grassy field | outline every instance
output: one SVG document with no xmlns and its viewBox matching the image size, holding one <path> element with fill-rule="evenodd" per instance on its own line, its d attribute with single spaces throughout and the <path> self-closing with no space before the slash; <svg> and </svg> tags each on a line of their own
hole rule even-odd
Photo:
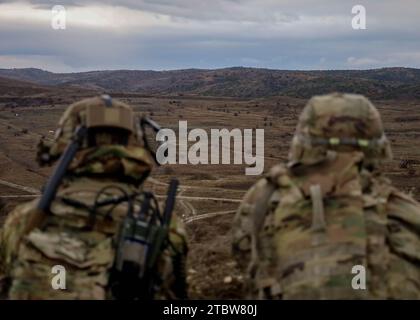
<svg viewBox="0 0 420 320">
<path fill-rule="evenodd" d="M 188 275 L 190 282 L 190 293 L 192 298 L 241 298 L 243 277 L 230 257 L 230 228 L 233 212 L 238 207 L 238 201 L 257 178 L 244 175 L 245 165 L 235 165 L 174 165 L 157 167 L 153 176 L 155 181 L 148 182 L 148 187 L 162 196 L 166 189 L 166 184 L 172 176 L 181 180 L 180 197 L 177 202 L 176 212 L 186 220 L 190 239 L 190 255 L 188 269 Z M 178 96 L 149 97 L 132 94 L 121 94 L 121 99 L 134 107 L 136 112 L 150 116 L 164 127 L 172 128 L 177 132 L 178 120 L 188 120 L 188 128 L 203 128 L 209 133 L 210 129 L 255 128 L 265 129 L 265 171 L 277 163 L 286 160 L 290 141 L 293 135 L 298 116 L 306 100 L 283 97 L 248 100 Z M 79 95 L 73 94 L 64 98 L 57 93 L 46 93 L 47 97 L 31 96 L 25 97 L 25 107 L 18 103 L 22 97 L 16 97 L 17 104 L 11 104 L 14 98 L 9 96 L 0 101 L 0 180 L 31 188 L 40 189 L 50 173 L 50 168 L 40 169 L 35 162 L 36 144 L 41 136 L 52 137 L 59 118 L 69 102 L 79 100 Z M 382 115 L 387 134 L 393 144 L 394 160 L 384 165 L 384 169 L 396 186 L 420 199 L 420 101 L 374 101 Z M 0 184 L 0 195 L 7 196 L 30 194 L 24 190 Z M 25 198 L 2 198 L 0 208 L 3 214 Z M 202 219 L 191 218 L 200 215 L 205 215 Z"/>
</svg>

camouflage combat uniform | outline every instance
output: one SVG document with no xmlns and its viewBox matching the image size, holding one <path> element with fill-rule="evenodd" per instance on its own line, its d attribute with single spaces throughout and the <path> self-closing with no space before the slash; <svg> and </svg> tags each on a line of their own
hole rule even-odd
<svg viewBox="0 0 420 320">
<path fill-rule="evenodd" d="M 389 143 L 383 131 L 380 115 L 374 106 L 361 95 L 337 94 L 313 97 L 302 112 L 292 144 L 288 164 L 275 166 L 247 192 L 234 220 L 233 233 L 233 254 L 249 276 L 249 296 L 253 298 L 284 299 L 420 299 L 420 205 L 413 199 L 394 188 L 380 170 L 380 161 L 392 157 Z M 352 273 L 353 266 L 363 266 L 366 273 L 366 290 L 355 289 L 351 284 L 358 272 Z"/>
<path fill-rule="evenodd" d="M 99 131 L 93 132 L 95 142 L 84 141 L 82 146 L 74 158 L 51 206 L 50 211 L 42 225 L 27 231 L 29 219 L 37 204 L 39 199 L 18 206 L 10 213 L 0 234 L 0 267 L 10 280 L 9 299 L 102 299 L 111 298 L 108 281 L 111 268 L 114 262 L 116 238 L 121 223 L 127 212 L 127 203 L 123 202 L 116 205 L 108 205 L 97 209 L 94 215 L 89 210 L 95 203 L 99 194 L 101 198 L 121 196 L 125 193 L 129 195 L 140 191 L 144 180 L 152 168 L 154 159 L 141 143 L 141 132 L 136 129 L 132 108 L 123 103 L 105 96 L 83 100 L 70 106 L 61 118 L 53 143 L 42 141 L 39 146 L 38 160 L 41 164 L 52 163 L 60 156 L 71 139 L 76 126 L 88 122 L 97 122 Z M 174 215 L 170 227 L 170 241 L 172 245 L 164 251 L 159 260 L 158 266 L 163 285 L 156 298 L 178 298 L 171 288 L 174 281 L 173 258 L 186 255 L 186 240 L 183 225 Z M 66 271 L 66 290 L 55 290 L 52 286 L 53 277 L 52 268 L 56 265 L 64 266 Z M 121 129 L 126 127 L 126 141 L 121 141 Z M 89 134 L 87 140 L 92 140 Z"/>
</svg>

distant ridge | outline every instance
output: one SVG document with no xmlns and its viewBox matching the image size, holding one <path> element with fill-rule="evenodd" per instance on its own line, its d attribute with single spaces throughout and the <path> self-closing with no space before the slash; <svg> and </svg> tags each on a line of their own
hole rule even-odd
<svg viewBox="0 0 420 320">
<path fill-rule="evenodd" d="M 0 94 L 3 95 L 15 96 L 18 95 L 28 95 L 49 92 L 52 88 L 47 86 L 41 85 L 31 82 L 14 79 L 9 78 L 0 76 Z"/>
<path fill-rule="evenodd" d="M 316 94 L 337 91 L 360 93 L 376 99 L 413 98 L 420 98 L 420 69 L 398 67 L 366 70 L 336 70 L 294 71 L 236 67 L 212 70 L 202 69 L 191 69 L 164 71 L 121 70 L 103 71 L 95 71 L 75 73 L 54 73 L 34 68 L 18 69 L 0 69 L 0 77 L 32 82 L 39 85 L 56 86 L 77 86 L 101 91 L 114 92 L 130 92 L 144 94 L 162 94 L 175 95 L 179 94 L 249 98 L 259 98 L 283 95 L 301 98 L 308 98 Z"/>
</svg>

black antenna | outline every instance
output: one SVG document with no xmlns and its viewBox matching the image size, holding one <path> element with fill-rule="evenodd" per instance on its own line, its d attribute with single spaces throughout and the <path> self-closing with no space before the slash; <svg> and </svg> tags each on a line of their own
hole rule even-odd
<svg viewBox="0 0 420 320">
<path fill-rule="evenodd" d="M 167 197 L 163 214 L 163 219 L 165 225 L 165 222 L 168 226 L 169 225 L 174 207 L 175 205 L 176 194 L 179 183 L 180 182 L 176 179 L 172 179 L 170 182 L 168 189 Z"/>
</svg>

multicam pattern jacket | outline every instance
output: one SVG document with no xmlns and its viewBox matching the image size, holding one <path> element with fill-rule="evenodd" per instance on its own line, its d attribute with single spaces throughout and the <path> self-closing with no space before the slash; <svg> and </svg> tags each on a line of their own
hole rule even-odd
<svg viewBox="0 0 420 320">
<path fill-rule="evenodd" d="M 75 129 L 80 125 L 87 126 L 89 122 L 94 130 L 97 125 L 113 130 L 91 135 L 96 138 L 95 143 L 86 138 L 66 171 L 64 182 L 60 187 L 42 226 L 32 227 L 32 217 L 37 204 L 38 199 L 18 206 L 9 214 L 0 233 L 0 284 L 10 282 L 8 296 L 13 299 L 108 299 L 108 281 L 110 269 L 114 262 L 116 238 L 121 222 L 127 213 L 127 202 L 109 205 L 91 210 L 99 191 L 106 187 L 106 197 L 122 196 L 119 190 L 131 195 L 140 192 L 142 184 L 153 168 L 154 158 L 142 141 L 129 106 L 108 97 L 97 97 L 72 104 L 65 112 L 59 122 L 59 127 L 53 140 L 41 140 L 38 146 L 37 162 L 41 165 L 51 165 L 61 156 L 74 137 Z M 180 220 L 173 214 L 169 235 L 171 246 L 161 254 L 157 270 L 162 282 L 162 289 L 157 298 L 176 298 L 171 290 L 171 285 L 174 281 L 174 259 L 181 262 L 185 260 L 187 248 L 185 231 Z M 66 270 L 66 290 L 54 290 L 51 284 L 53 275 L 52 267 L 56 265 L 64 266 Z M 127 141 L 123 141 L 125 134 L 120 137 L 121 131 L 114 131 L 115 128 L 129 131 Z M 186 266 L 178 263 L 177 269 Z M 91 118 L 94 112 L 97 118 Z"/>
<path fill-rule="evenodd" d="M 121 222 L 127 212 L 127 203 L 121 203 L 110 211 L 110 206 L 99 208 L 96 215 L 94 227 L 90 228 L 91 218 L 89 211 L 82 207 L 76 206 L 63 199 L 74 199 L 88 206 L 92 206 L 98 191 L 107 186 L 119 187 L 129 194 L 138 191 L 133 185 L 82 177 L 64 182 L 51 206 L 51 212 L 41 228 L 36 228 L 25 236 L 25 230 L 30 213 L 36 206 L 38 199 L 18 206 L 9 214 L 0 233 L 0 269 L 3 273 L 3 278 L 9 279 L 8 299 L 104 299 L 111 298 L 108 288 L 109 272 L 114 263 L 116 239 Z M 186 255 L 186 237 L 182 222 L 174 215 L 171 223 L 170 234 L 171 246 L 160 257 L 158 268 L 163 284 L 157 298 L 168 299 L 177 298 L 171 290 L 171 284 L 175 281 L 172 262 L 175 255 Z M 51 285 L 55 274 L 51 272 L 56 265 L 64 266 L 66 273 L 66 290 L 57 290 Z M 107 191 L 107 196 L 122 196 L 114 188 Z"/>
<path fill-rule="evenodd" d="M 234 219 L 233 232 L 233 253 L 239 263 L 249 274 L 249 295 L 253 298 L 306 299 L 420 299 L 420 205 L 409 196 L 397 191 L 381 173 L 369 171 L 363 167 L 361 153 L 338 153 L 336 157 L 312 166 L 303 166 L 291 169 L 281 165 L 275 167 L 248 191 Z M 352 283 L 356 274 L 352 272 L 354 266 L 362 266 L 366 272 L 366 290 L 355 288 Z"/>
</svg>

